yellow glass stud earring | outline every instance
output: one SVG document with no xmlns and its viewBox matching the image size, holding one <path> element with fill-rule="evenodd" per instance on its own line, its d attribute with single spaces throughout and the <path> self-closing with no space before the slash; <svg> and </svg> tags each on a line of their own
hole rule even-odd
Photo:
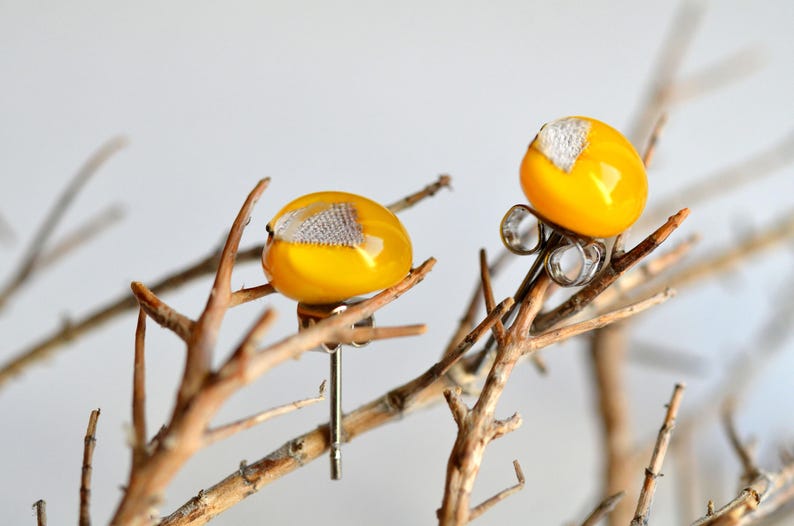
<svg viewBox="0 0 794 526">
<path fill-rule="evenodd" d="M 355 194 L 329 191 L 307 194 L 287 204 L 267 225 L 268 237 L 262 256 L 263 269 L 272 286 L 282 294 L 298 301 L 299 329 L 306 329 L 318 321 L 339 313 L 357 301 L 355 297 L 395 285 L 409 273 L 412 262 L 411 240 L 398 218 L 387 208 L 369 199 Z M 322 346 L 331 356 L 331 394 L 330 435 L 331 479 L 341 479 L 342 410 L 341 405 L 341 344 L 326 343 Z M 373 326 L 372 317 L 359 321 L 355 326 Z M 353 346 L 361 346 L 368 342 L 354 342 Z"/>
<path fill-rule="evenodd" d="M 602 267 L 606 259 L 606 248 L 601 239 L 615 236 L 630 227 L 640 216 L 647 198 L 647 177 L 642 159 L 628 140 L 619 132 L 605 123 L 587 117 L 575 116 L 556 120 L 544 125 L 530 145 L 520 167 L 521 186 L 532 206 L 516 205 L 509 210 L 501 223 L 501 236 L 506 247 L 517 254 L 539 254 L 516 297 L 517 303 L 544 266 L 552 280 L 563 286 L 581 286 L 591 281 Z M 527 244 L 519 227 L 531 215 L 538 220 L 538 233 L 535 244 Z M 566 255 L 572 251 L 578 261 L 572 268 Z"/>
</svg>

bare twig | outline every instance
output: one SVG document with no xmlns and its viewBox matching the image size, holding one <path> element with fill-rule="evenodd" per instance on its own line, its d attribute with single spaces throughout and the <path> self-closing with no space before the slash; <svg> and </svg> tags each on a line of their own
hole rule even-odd
<svg viewBox="0 0 794 526">
<path fill-rule="evenodd" d="M 423 324 L 413 324 L 409 325 L 384 327 L 352 327 L 340 329 L 337 334 L 340 334 L 339 343 L 368 342 L 378 340 L 422 335 L 427 332 L 427 325 Z"/>
<path fill-rule="evenodd" d="M 94 450 L 96 443 L 96 432 L 97 422 L 101 411 L 97 409 L 91 412 L 84 441 L 84 446 L 83 461 L 81 473 L 79 522 L 79 526 L 90 526 L 91 522 L 90 515 L 90 503 L 92 467 L 92 459 Z"/>
<path fill-rule="evenodd" d="M 711 174 L 701 177 L 694 178 L 692 183 L 682 188 L 676 190 L 675 195 L 657 202 L 652 210 L 644 216 L 648 221 L 654 221 L 679 205 L 683 196 L 685 196 L 687 206 L 693 207 L 704 202 L 738 189 L 744 185 L 752 182 L 756 182 L 794 161 L 794 132 L 790 132 L 769 147 L 739 162 L 718 170 Z"/>
<path fill-rule="evenodd" d="M 735 404 L 730 400 L 724 404 L 722 417 L 724 428 L 732 448 L 740 461 L 743 471 L 740 480 L 742 484 L 748 484 L 754 479 L 761 475 L 761 471 L 757 465 L 753 454 L 740 438 L 736 429 L 734 419 L 734 414 Z"/>
<path fill-rule="evenodd" d="M 624 497 L 625 492 L 621 491 L 606 498 L 594 509 L 582 523 L 581 526 L 594 526 L 611 512 L 622 498 Z"/>
<path fill-rule="evenodd" d="M 51 265 L 66 255 L 74 251 L 117 223 L 124 217 L 124 211 L 121 205 L 113 204 L 102 210 L 73 231 L 64 235 L 52 248 L 42 252 L 36 262 L 35 269 L 38 272 Z"/>
<path fill-rule="evenodd" d="M 233 292 L 230 302 L 230 307 L 234 307 L 238 305 L 259 299 L 267 295 L 271 294 L 276 291 L 271 284 L 267 283 L 265 284 L 248 288 L 244 288 Z"/>
<path fill-rule="evenodd" d="M 681 384 L 676 384 L 670 402 L 667 407 L 664 423 L 659 433 L 649 465 L 646 469 L 644 480 L 634 517 L 630 526 L 647 526 L 656 485 L 656 480 L 661 474 L 661 470 L 675 424 L 675 419 L 679 410 L 685 387 Z"/>
<path fill-rule="evenodd" d="M 747 47 L 722 58 L 717 62 L 705 67 L 683 79 L 677 80 L 673 86 L 669 95 L 671 103 L 678 103 L 697 98 L 723 87 L 737 80 L 748 77 L 760 69 L 765 61 L 763 50 L 758 47 Z"/>
<path fill-rule="evenodd" d="M 496 304 L 491 283 L 491 276 L 487 261 L 487 255 L 485 249 L 481 249 L 479 254 L 480 258 L 480 272 L 482 284 L 482 291 L 486 308 L 486 312 L 492 312 Z M 505 334 L 505 329 L 501 319 L 495 323 L 493 330 L 493 334 L 496 339 L 498 345 L 503 345 Z"/>
<path fill-rule="evenodd" d="M 494 418 L 497 403 L 516 364 L 522 356 L 522 344 L 529 334 L 529 327 L 540 309 L 549 283 L 548 274 L 542 273 L 535 282 L 520 306 L 516 319 L 508 331 L 504 345 L 497 348 L 494 362 L 488 374 L 479 397 L 473 408 L 465 412 L 458 427 L 457 437 L 448 461 L 444 495 L 442 505 L 438 515 L 440 525 L 459 525 L 468 523 L 471 519 L 472 510 L 469 504 L 474 483 L 478 474 L 486 447 L 494 439 L 517 428 L 522 423 L 517 413 L 500 425 Z"/>
<path fill-rule="evenodd" d="M 37 526 L 47 526 L 46 503 L 44 500 L 37 500 L 33 505 L 33 507 L 36 511 L 37 522 Z"/>
<path fill-rule="evenodd" d="M 653 69 L 654 75 L 648 85 L 648 91 L 643 100 L 628 135 L 633 144 L 644 144 L 660 114 L 665 112 L 671 101 L 672 90 L 683 59 L 692 42 L 705 11 L 705 2 L 698 0 L 689 0 L 683 2 L 670 25 L 669 32 L 661 47 L 660 55 Z"/>
<path fill-rule="evenodd" d="M 228 424 L 212 429 L 207 430 L 205 439 L 208 444 L 221 440 L 247 429 L 271 419 L 319 402 L 325 400 L 326 381 L 323 381 L 320 386 L 318 396 L 307 398 L 272 408 Z"/>
<path fill-rule="evenodd" d="M 202 384 L 210 371 L 212 354 L 220 327 L 231 300 L 231 276 L 243 230 L 249 222 L 252 209 L 262 193 L 271 181 L 267 178 L 261 180 L 249 194 L 233 223 L 221 254 L 216 276 L 205 307 L 197 321 L 188 341 L 187 352 L 184 372 L 177 399 L 177 412 L 201 389 Z"/>
<path fill-rule="evenodd" d="M 629 489 L 634 478 L 634 465 L 630 460 L 633 454 L 633 436 L 625 382 L 626 330 L 616 325 L 611 325 L 594 334 L 590 344 L 591 371 L 594 377 L 603 452 L 602 471 L 602 495 L 609 495 Z M 610 524 L 625 524 L 626 516 L 630 514 L 630 504 L 625 502 L 615 514 L 610 517 Z"/>
<path fill-rule="evenodd" d="M 158 298 L 153 292 L 140 282 L 131 282 L 131 288 L 132 292 L 139 304 L 141 309 L 159 325 L 172 331 L 184 341 L 188 341 L 195 325 L 194 321 L 181 314 Z"/>
<path fill-rule="evenodd" d="M 474 520 L 498 503 L 523 489 L 525 484 L 525 478 L 518 460 L 514 460 L 513 464 L 517 480 L 516 484 L 503 490 L 472 509 L 468 519 Z"/>
<path fill-rule="evenodd" d="M 35 270 L 44 249 L 44 246 L 71 203 L 85 184 L 109 158 L 126 145 L 127 141 L 122 137 L 116 137 L 102 145 L 83 165 L 58 198 L 48 213 L 44 221 L 32 239 L 19 265 L 8 281 L 0 290 L 0 309 L 13 294 L 30 278 Z"/>
<path fill-rule="evenodd" d="M 16 237 L 13 229 L 11 226 L 2 214 L 0 214 L 0 243 L 6 244 L 14 241 Z M 35 506 L 40 502 L 45 502 L 43 501 L 38 501 L 34 506 Z"/>
<path fill-rule="evenodd" d="M 132 411 L 133 442 L 132 447 L 132 465 L 140 465 L 146 456 L 147 431 L 146 418 L 146 394 L 145 371 L 145 349 L 146 313 L 140 308 L 136 327 L 133 378 Z"/>
<path fill-rule="evenodd" d="M 56 349 L 91 331 L 96 329 L 118 316 L 138 308 L 139 304 L 133 296 L 126 292 L 118 298 L 98 307 L 92 312 L 79 320 L 66 323 L 58 330 L 19 352 L 16 356 L 0 367 L 0 388 L 26 368 L 46 358 Z M 217 269 L 220 251 L 214 249 L 209 255 L 182 269 L 168 275 L 151 285 L 150 290 L 158 295 L 180 287 L 189 282 L 213 273 Z M 238 262 L 260 260 L 263 246 L 259 245 L 247 249 L 238 253 Z"/>
<path fill-rule="evenodd" d="M 429 185 L 417 192 L 403 198 L 387 206 L 390 211 L 394 213 L 398 213 L 406 209 L 411 207 L 420 201 L 428 197 L 434 196 L 441 188 L 450 188 L 451 178 L 449 175 L 443 174 L 438 177 L 437 181 Z"/>
<path fill-rule="evenodd" d="M 756 257 L 765 251 L 777 247 L 783 242 L 794 238 L 794 213 L 788 213 L 787 215 L 768 227 L 764 228 L 758 233 L 729 246 L 722 250 L 715 250 L 707 257 L 702 258 L 694 263 L 683 268 L 668 279 L 667 283 L 677 288 L 699 282 L 709 277 L 719 275 L 730 271 L 751 257 Z"/>
<path fill-rule="evenodd" d="M 794 463 L 788 463 L 775 473 L 762 473 L 742 489 L 738 496 L 715 512 L 712 505 L 706 515 L 695 521 L 691 526 L 750 526 L 764 523 L 764 519 L 770 517 L 775 513 L 794 503 Z"/>
</svg>

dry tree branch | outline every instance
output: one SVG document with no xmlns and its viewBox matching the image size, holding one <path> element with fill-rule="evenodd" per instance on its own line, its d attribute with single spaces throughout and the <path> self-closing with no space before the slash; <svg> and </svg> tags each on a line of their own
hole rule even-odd
<svg viewBox="0 0 794 526">
<path fill-rule="evenodd" d="M 794 503 L 794 463 L 789 459 L 777 472 L 769 473 L 762 471 L 745 487 L 741 490 L 738 496 L 716 511 L 713 508 L 713 503 L 709 500 L 709 508 L 706 515 L 693 522 L 691 526 L 750 526 L 764 523 L 764 520 Z"/>
<path fill-rule="evenodd" d="M 170 330 L 180 338 L 187 343 L 194 328 L 195 322 L 177 311 L 158 298 L 154 293 L 143 284 L 134 280 L 131 284 L 131 290 L 140 307 L 143 312 L 161 326 Z"/>
<path fill-rule="evenodd" d="M 69 253 L 73 252 L 81 246 L 89 242 L 103 232 L 113 226 L 124 217 L 124 208 L 118 204 L 113 204 L 102 210 L 73 231 L 64 235 L 52 248 L 42 252 L 36 262 L 35 269 L 38 272 L 51 265 Z"/>
<path fill-rule="evenodd" d="M 107 322 L 138 307 L 138 301 L 127 292 L 115 299 L 98 307 L 81 319 L 65 323 L 62 327 L 39 341 L 20 351 L 10 360 L 0 366 L 0 390 L 9 381 L 28 367 L 46 358 L 55 350 L 81 336 L 100 327 Z M 214 273 L 219 265 L 220 250 L 216 248 L 195 262 L 163 277 L 150 286 L 150 291 L 159 296 L 180 287 L 192 281 Z M 391 206 L 400 211 L 404 210 L 433 195 L 437 189 L 448 185 L 450 181 L 449 176 L 440 176 L 437 182 L 414 194 L 395 203 Z M 232 295 L 231 306 L 258 299 L 275 291 L 268 283 L 261 286 L 238 290 Z M 237 262 L 260 262 L 263 246 L 259 244 L 237 252 Z"/>
<path fill-rule="evenodd" d="M 169 526 L 205 523 L 218 514 L 272 482 L 319 457 L 328 450 L 328 426 L 326 424 L 290 441 L 269 455 L 251 464 L 243 466 L 215 485 L 204 490 L 160 522 L 160 526 Z M 364 433 L 401 417 L 414 410 L 439 400 L 445 390 L 455 386 L 447 376 L 454 366 L 481 337 L 491 331 L 494 324 L 505 314 L 512 304 L 512 300 L 508 299 L 497 305 L 481 323 L 468 334 L 456 339 L 457 343 L 444 353 L 441 360 L 419 376 L 349 413 L 343 419 L 344 434 L 348 442 Z M 565 331 L 544 336 L 543 345 L 549 345 L 562 338 L 572 336 L 574 332 Z M 315 342 L 327 341 L 331 335 L 327 332 L 315 338 Z M 335 322 L 353 308 L 333 318 Z M 630 315 L 632 308 L 627 308 L 624 315 Z M 462 326 L 470 322 L 465 315 Z M 503 426 L 498 429 L 502 432 L 506 430 Z M 342 333 L 341 328 L 335 337 Z M 348 320 L 344 325 L 351 325 Z"/>
<path fill-rule="evenodd" d="M 467 408 L 455 393 L 450 391 L 447 398 L 458 426 L 458 436 L 449 458 L 443 503 L 439 515 L 440 524 L 464 524 L 471 520 L 470 497 L 486 446 L 491 440 L 518 427 L 520 419 L 517 415 L 503 422 L 494 420 L 495 407 L 516 362 L 524 356 L 529 355 L 541 347 L 571 336 L 600 327 L 639 312 L 638 306 L 630 306 L 619 314 L 610 313 L 599 318 L 561 329 L 554 329 L 536 336 L 530 336 L 530 326 L 538 330 L 538 315 L 548 283 L 547 275 L 542 274 L 520 307 L 518 315 L 507 332 L 505 343 L 497 348 L 496 355 L 477 402 L 472 409 Z M 667 238 L 686 216 L 687 211 L 683 210 L 629 252 L 615 257 L 596 280 L 596 286 L 584 289 L 587 301 L 576 303 L 556 319 L 544 328 L 549 329 L 563 319 L 575 314 L 609 285 Z M 647 301 L 649 306 L 669 297 L 669 293 L 660 298 L 653 298 Z"/>
<path fill-rule="evenodd" d="M 472 509 L 470 513 L 469 519 L 474 520 L 495 505 L 510 496 L 522 490 L 525 484 L 525 477 L 518 460 L 514 460 L 513 464 L 517 480 L 516 484 L 503 490 Z"/>
<path fill-rule="evenodd" d="M 46 503 L 44 500 L 40 499 L 34 503 L 32 507 L 36 510 L 37 526 L 47 526 Z"/>
<path fill-rule="evenodd" d="M 725 403 L 723 410 L 723 425 L 732 448 L 739 459 L 743 469 L 740 479 L 742 484 L 747 484 L 762 474 L 757 465 L 753 454 L 748 445 L 744 444 L 740 438 L 734 422 L 734 412 L 735 404 L 731 399 Z"/>
<path fill-rule="evenodd" d="M 228 424 L 211 429 L 208 429 L 205 433 L 205 440 L 209 444 L 219 441 L 271 419 L 297 410 L 302 408 L 326 400 L 326 381 L 323 381 L 319 388 L 319 393 L 317 396 L 295 401 L 263 411 Z"/>
<path fill-rule="evenodd" d="M 101 410 L 97 409 L 91 412 L 84 441 L 84 449 L 81 473 L 80 495 L 79 526 L 90 526 L 91 522 L 90 515 L 90 505 L 92 466 L 92 460 L 96 442 L 96 431 L 97 423 Z"/>
<path fill-rule="evenodd" d="M 310 328 L 260 349 L 261 342 L 274 317 L 273 310 L 265 310 L 219 370 L 213 370 L 211 364 L 220 325 L 227 311 L 234 303 L 230 282 L 239 242 L 253 206 L 267 185 L 267 180 L 262 180 L 254 187 L 234 220 L 221 255 L 212 289 L 205 308 L 194 324 L 165 304 L 141 284 L 133 284 L 133 290 L 141 301 L 141 309 L 175 333 L 184 335 L 187 346 L 184 373 L 178 389 L 177 400 L 170 420 L 142 456 L 141 460 L 131 466 L 128 484 L 112 520 L 112 524 L 141 525 L 150 523 L 151 510 L 174 475 L 193 454 L 210 443 L 285 411 L 281 408 L 265 415 L 257 415 L 214 430 L 209 428 L 210 420 L 229 396 L 272 368 L 313 348 L 325 341 L 342 341 L 343 337 L 403 335 L 423 332 L 424 326 L 397 327 L 380 330 L 351 332 L 350 327 L 359 320 L 369 316 L 420 282 L 434 265 L 432 258 L 413 270 L 399 283 L 333 317 L 319 322 Z M 291 408 L 306 404 L 298 401 Z"/>
<path fill-rule="evenodd" d="M 146 400 L 145 365 L 145 349 L 146 315 L 142 307 L 139 311 L 136 327 L 133 375 L 132 411 L 132 420 L 133 434 L 131 447 L 132 451 L 132 465 L 139 465 L 144 459 L 146 455 L 147 432 L 145 404 Z"/>
<path fill-rule="evenodd" d="M 9 223 L 1 213 L 0 216 L 0 243 L 6 244 L 10 244 L 14 241 L 16 237 L 13 229 Z M 34 504 L 34 508 L 38 503 L 38 502 Z"/>
<path fill-rule="evenodd" d="M 387 206 L 388 209 L 393 213 L 398 213 L 413 206 L 425 198 L 434 196 L 441 188 L 450 188 L 451 178 L 448 174 L 443 174 L 438 177 L 436 182 L 432 183 L 421 190 L 403 198 Z"/>
<path fill-rule="evenodd" d="M 625 496 L 625 492 L 621 491 L 608 497 L 598 504 L 598 505 L 588 516 L 582 523 L 581 526 L 594 526 L 601 520 L 614 510 L 615 507 L 621 499 Z"/>
<path fill-rule="evenodd" d="M 705 12 L 705 2 L 698 0 L 687 0 L 682 3 L 669 27 L 669 32 L 661 47 L 660 55 L 653 69 L 654 74 L 648 85 L 648 90 L 641 105 L 628 136 L 634 144 L 644 144 L 651 130 L 661 114 L 665 112 L 670 103 L 674 83 L 684 57 L 692 42 Z"/>
<path fill-rule="evenodd" d="M 127 144 L 126 138 L 117 137 L 110 140 L 100 147 L 85 163 L 78 171 L 58 198 L 46 216 L 44 221 L 32 239 L 20 263 L 7 282 L 0 290 L 0 309 L 19 288 L 26 283 L 36 270 L 46 243 L 68 208 L 81 189 L 106 161 Z"/>
<path fill-rule="evenodd" d="M 707 66 L 683 79 L 677 80 L 668 96 L 671 104 L 677 104 L 689 100 L 696 99 L 736 81 L 749 76 L 756 72 L 764 65 L 765 57 L 762 49 L 754 46 L 744 48 L 722 58 L 717 62 Z"/>
<path fill-rule="evenodd" d="M 328 424 L 325 424 L 285 443 L 282 447 L 258 461 L 240 468 L 218 483 L 205 490 L 160 521 L 159 526 L 178 526 L 204 524 L 220 513 L 274 481 L 323 455 L 329 449 Z M 413 411 L 439 400 L 445 389 L 454 386 L 445 375 L 450 369 L 507 311 L 513 303 L 508 299 L 500 303 L 484 320 L 459 342 L 456 348 L 419 376 L 345 415 L 342 422 L 345 440 L 349 442 L 361 434 L 400 418 Z"/>
<path fill-rule="evenodd" d="M 738 189 L 746 184 L 758 181 L 794 161 L 794 132 L 789 132 L 786 136 L 762 151 L 758 152 L 743 160 L 730 165 L 705 176 L 694 178 L 692 183 L 675 191 L 675 195 L 669 198 L 658 201 L 650 212 L 645 215 L 645 221 L 654 221 L 679 205 L 682 196 L 686 196 L 687 206 L 691 207 Z"/>
<path fill-rule="evenodd" d="M 661 471 L 664 460 L 671 438 L 677 414 L 679 410 L 685 387 L 681 384 L 676 384 L 671 399 L 668 405 L 664 423 L 659 433 L 649 465 L 645 471 L 645 477 L 638 501 L 634 517 L 631 522 L 631 526 L 647 526 L 655 490 L 657 478 L 661 476 Z"/>
</svg>

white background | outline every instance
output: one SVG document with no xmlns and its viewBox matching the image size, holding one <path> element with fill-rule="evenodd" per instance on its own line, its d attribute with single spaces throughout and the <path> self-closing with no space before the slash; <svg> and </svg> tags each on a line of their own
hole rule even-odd
<svg viewBox="0 0 794 526">
<path fill-rule="evenodd" d="M 64 233 L 112 202 L 124 204 L 125 221 L 26 286 L 0 316 L 0 361 L 56 329 L 64 317 L 78 318 L 125 291 L 132 279 L 150 282 L 205 255 L 221 238 L 249 190 L 261 176 L 274 178 L 244 236 L 244 247 L 263 240 L 265 223 L 287 201 L 304 192 L 337 188 L 390 202 L 450 172 L 455 188 L 400 215 L 413 237 L 416 264 L 432 255 L 440 260 L 426 281 L 377 317 L 382 325 L 428 322 L 430 332 L 420 339 L 382 343 L 346 354 L 344 406 L 350 410 L 420 373 L 435 360 L 457 320 L 475 280 L 478 248 L 499 249 L 498 222 L 509 206 L 522 200 L 516 170 L 528 142 L 544 121 L 584 113 L 626 130 L 637 107 L 675 9 L 674 2 L 599 1 L 391 2 L 37 2 L 0 0 L 0 212 L 14 228 L 17 241 L 0 245 L 0 276 L 9 275 L 48 207 L 74 171 L 101 142 L 121 132 L 132 141 L 83 192 L 57 232 Z M 102 407 L 94 466 L 92 512 L 98 525 L 109 519 L 126 476 L 134 315 L 129 314 L 67 347 L 0 391 L 0 508 L 5 524 L 35 524 L 31 503 L 46 498 L 51 525 L 76 521 L 83 436 L 90 409 Z M 685 75 L 747 46 L 759 46 L 766 58 L 764 69 L 711 95 L 675 108 L 650 178 L 651 205 L 694 180 L 770 146 L 791 131 L 794 3 L 787 0 L 750 2 L 714 1 L 684 63 Z M 500 417 L 520 411 L 525 426 L 490 446 L 474 493 L 476 502 L 513 483 L 512 458 L 521 460 L 529 486 L 481 518 L 479 524 L 559 524 L 582 519 L 598 499 L 598 430 L 585 347 L 580 340 L 545 352 L 551 374 L 543 379 L 529 366 L 518 367 L 500 405 Z M 215 524 L 429 524 L 441 500 L 447 456 L 454 438 L 454 423 L 443 405 L 363 436 L 344 448 L 344 481 L 330 482 L 324 457 L 251 497 L 216 520 Z M 687 291 L 634 326 L 633 341 L 694 353 L 709 365 L 704 373 L 686 375 L 634 364 L 628 367 L 632 414 L 639 438 L 655 434 L 675 380 L 688 381 L 684 410 L 695 407 L 731 355 L 751 344 L 760 326 L 784 299 L 779 291 L 790 278 L 790 252 L 755 259 L 742 271 Z M 235 469 L 242 459 L 253 461 L 328 418 L 322 403 L 198 453 L 174 480 L 161 509 L 166 513 Z M 702 233 L 701 255 L 767 225 L 792 205 L 791 167 L 695 209 L 681 234 Z M 792 438 L 790 371 L 794 363 L 790 353 L 773 363 L 763 384 L 747 399 L 739 419 L 743 433 L 758 435 L 763 458 L 774 468 L 774 448 Z M 311 394 L 327 373 L 326 357 L 313 353 L 270 373 L 232 399 L 217 418 L 218 423 Z M 148 335 L 148 416 L 152 431 L 168 416 L 183 353 L 179 340 L 153 326 Z M 714 425 L 699 446 L 700 468 L 713 480 L 702 497 L 727 501 L 739 469 Z M 294 329 L 292 303 L 273 297 L 231 312 L 221 334 L 220 358 L 266 305 L 275 305 L 282 316 L 272 338 Z M 674 522 L 675 471 L 669 463 L 653 509 L 660 525 Z M 173 306 L 194 317 L 205 301 L 209 279 L 165 296 Z M 509 295 L 528 262 L 522 259 L 496 282 L 498 297 Z M 263 283 L 257 264 L 238 268 L 234 286 Z"/>
</svg>

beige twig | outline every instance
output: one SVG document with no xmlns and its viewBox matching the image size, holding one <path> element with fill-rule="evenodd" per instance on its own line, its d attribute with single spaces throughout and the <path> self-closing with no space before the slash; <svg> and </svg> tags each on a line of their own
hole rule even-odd
<svg viewBox="0 0 794 526">
<path fill-rule="evenodd" d="M 740 478 L 742 484 L 748 484 L 754 479 L 761 475 L 761 471 L 757 465 L 753 454 L 750 449 L 740 438 L 734 422 L 734 417 L 735 403 L 729 400 L 724 404 L 722 418 L 723 426 L 732 448 L 736 454 L 742 466 L 743 471 Z"/>
<path fill-rule="evenodd" d="M 19 352 L 9 361 L 0 366 L 0 388 L 26 368 L 46 358 L 57 349 L 66 344 L 101 326 L 118 316 L 138 308 L 139 304 L 133 296 L 126 292 L 118 298 L 98 307 L 92 312 L 79 320 L 66 323 L 58 330 Z M 153 284 L 149 289 L 154 293 L 159 295 L 182 286 L 189 282 L 213 273 L 217 269 L 220 251 L 214 249 L 210 254 L 183 269 L 171 273 Z M 260 261 L 263 246 L 259 245 L 247 249 L 238 253 L 238 262 L 249 261 Z"/>
<path fill-rule="evenodd" d="M 49 211 L 44 221 L 32 239 L 19 265 L 4 286 L 0 290 L 0 310 L 8 300 L 33 274 L 44 249 L 44 245 L 49 239 L 53 231 L 76 196 L 87 182 L 108 159 L 127 144 L 126 138 L 118 137 L 110 140 L 101 146 L 85 163 L 78 171 L 60 195 Z"/>
<path fill-rule="evenodd" d="M 715 511 L 711 502 L 707 514 L 692 523 L 692 526 L 751 526 L 763 524 L 765 520 L 794 502 L 794 463 L 787 463 L 776 472 L 772 473 L 761 472 L 750 484 L 742 489 L 738 496 L 719 509 Z"/>
<path fill-rule="evenodd" d="M 630 489 L 635 476 L 634 465 L 631 461 L 633 453 L 633 438 L 627 392 L 625 388 L 627 337 L 626 330 L 616 325 L 611 325 L 594 334 L 590 344 L 590 362 L 595 384 L 603 457 L 601 465 L 602 473 L 602 495 L 609 495 Z M 609 518 L 610 525 L 625 524 L 631 515 L 630 503 L 627 498 L 622 504 L 616 503 L 616 510 Z M 636 493 L 630 493 L 631 501 Z"/>
<path fill-rule="evenodd" d="M 702 258 L 673 274 L 667 281 L 669 285 L 678 288 L 699 282 L 710 277 L 726 273 L 737 267 L 749 258 L 758 256 L 768 250 L 778 247 L 781 243 L 794 238 L 794 213 L 789 212 L 785 217 L 776 221 L 771 225 L 762 229 L 758 233 L 748 237 L 721 250 L 715 250 L 709 256 Z"/>
<path fill-rule="evenodd" d="M 653 209 L 644 215 L 647 221 L 654 221 L 679 205 L 681 201 L 681 196 L 685 196 L 687 206 L 692 207 L 738 189 L 749 183 L 757 182 L 761 179 L 774 173 L 778 170 L 794 161 L 794 132 L 789 132 L 787 135 L 762 151 L 758 152 L 743 160 L 704 176 L 695 178 L 691 184 L 676 190 L 675 194 L 669 198 L 657 201 Z"/>
<path fill-rule="evenodd" d="M 581 526 L 594 526 L 601 520 L 612 512 L 616 506 L 625 495 L 625 491 L 621 491 L 606 498 L 601 502 L 598 505 L 588 516 L 582 523 Z"/>
<path fill-rule="evenodd" d="M 487 255 L 485 249 L 481 249 L 479 253 L 480 259 L 480 273 L 482 285 L 482 291 L 485 304 L 486 312 L 491 312 L 495 307 L 495 301 L 491 281 L 491 275 L 487 260 Z M 500 319 L 493 325 L 493 335 L 496 339 L 498 345 L 503 345 L 505 334 L 505 327 Z"/>
<path fill-rule="evenodd" d="M 536 335 L 524 343 L 523 352 L 530 352 L 590 331 L 605 327 L 640 313 L 652 307 L 660 304 L 673 297 L 675 293 L 673 289 L 669 289 L 619 309 L 603 314 L 591 319 L 555 329 L 551 329 Z"/>
<path fill-rule="evenodd" d="M 738 80 L 748 77 L 759 70 L 764 64 L 766 56 L 762 49 L 756 46 L 741 49 L 689 75 L 685 78 L 677 80 L 674 84 L 669 95 L 671 103 L 675 104 L 701 97 Z"/>
<path fill-rule="evenodd" d="M 681 384 L 676 384 L 671 399 L 668 405 L 663 425 L 659 433 L 649 465 L 646 469 L 645 476 L 634 517 L 630 526 L 647 526 L 655 491 L 656 481 L 661 474 L 662 465 L 670 442 L 677 414 L 679 410 L 685 387 Z"/>
<path fill-rule="evenodd" d="M 7 219 L 0 213 L 0 243 L 5 244 L 9 244 L 15 242 L 16 236 L 14 230 L 11 226 Z M 39 501 L 43 503 L 45 501 Z M 34 506 L 36 506 L 37 502 Z"/>
<path fill-rule="evenodd" d="M 136 327 L 133 375 L 132 410 L 133 441 L 132 446 L 132 465 L 139 465 L 143 462 L 147 454 L 146 448 L 147 440 L 146 409 L 145 357 L 146 312 L 140 308 Z"/>
<path fill-rule="evenodd" d="M 459 425 L 456 441 L 449 456 L 443 501 L 438 517 L 440 525 L 461 525 L 470 522 L 472 510 L 470 504 L 472 489 L 479 471 L 485 450 L 490 441 L 520 426 L 520 418 L 516 414 L 505 427 L 499 426 L 494 417 L 497 403 L 516 364 L 522 356 L 522 346 L 529 333 L 529 327 L 540 309 L 549 283 L 548 275 L 542 272 L 519 307 L 518 315 L 508 331 L 504 344 L 496 349 L 496 357 L 487 376 L 479 397 L 472 409 L 467 411 Z"/>
<path fill-rule="evenodd" d="M 352 327 L 339 329 L 338 333 L 340 336 L 338 342 L 348 344 L 354 342 L 368 342 L 378 340 L 422 335 L 427 332 L 427 324 L 412 324 L 408 325 L 381 327 Z"/>
<path fill-rule="evenodd" d="M 438 177 L 437 181 L 427 186 L 421 190 L 403 198 L 387 206 L 387 208 L 395 214 L 413 206 L 420 201 L 428 197 L 434 196 L 441 188 L 450 188 L 451 178 L 449 175 L 443 174 Z"/>
<path fill-rule="evenodd" d="M 244 288 L 233 292 L 230 302 L 230 306 L 232 307 L 258 299 L 275 292 L 275 290 L 271 284 L 267 283 L 265 284 L 248 288 Z"/>
<path fill-rule="evenodd" d="M 320 386 L 318 396 L 295 401 L 260 412 L 256 414 L 216 428 L 207 430 L 205 436 L 205 441 L 209 444 L 219 441 L 271 419 L 297 410 L 309 405 L 325 400 L 326 381 L 323 381 Z"/>
<path fill-rule="evenodd" d="M 231 300 L 231 276 L 243 230 L 249 222 L 252 209 L 262 193 L 271 181 L 267 178 L 261 180 L 250 193 L 234 221 L 221 254 L 216 276 L 205 307 L 195 324 L 188 342 L 184 373 L 179 389 L 176 410 L 182 409 L 201 388 L 210 371 L 212 354 L 220 327 Z"/>
<path fill-rule="evenodd" d="M 705 2 L 698 0 L 687 0 L 682 3 L 669 27 L 667 36 L 661 47 L 660 55 L 653 69 L 654 74 L 647 86 L 647 92 L 643 99 L 629 132 L 628 136 L 634 144 L 645 144 L 654 125 L 661 113 L 665 112 L 670 104 L 675 79 L 685 56 L 693 40 L 705 12 Z"/>
<path fill-rule="evenodd" d="M 92 477 L 92 460 L 96 442 L 96 432 L 97 422 L 101 411 L 97 409 L 91 412 L 84 441 L 84 448 L 82 468 L 81 473 L 80 496 L 79 526 L 90 526 L 91 522 L 90 513 L 91 477 Z"/>
<path fill-rule="evenodd" d="M 100 234 L 116 224 L 124 217 L 124 211 L 122 205 L 114 204 L 102 210 L 73 231 L 64 235 L 52 248 L 42 252 L 36 262 L 35 269 L 38 272 L 51 265 L 63 257 L 89 242 Z"/>
<path fill-rule="evenodd" d="M 33 504 L 33 508 L 36 510 L 37 526 L 47 526 L 46 503 L 44 500 L 40 499 Z"/>
<path fill-rule="evenodd" d="M 134 296 L 143 311 L 159 325 L 172 331 L 184 341 L 188 342 L 195 325 L 194 321 L 178 312 L 161 300 L 141 282 L 131 282 L 131 289 Z"/>
<path fill-rule="evenodd" d="M 472 509 L 469 517 L 470 521 L 475 519 L 503 500 L 523 489 L 525 485 L 525 477 L 518 461 L 514 459 L 513 464 L 517 480 L 516 484 L 505 489 L 478 505 Z"/>
</svg>

